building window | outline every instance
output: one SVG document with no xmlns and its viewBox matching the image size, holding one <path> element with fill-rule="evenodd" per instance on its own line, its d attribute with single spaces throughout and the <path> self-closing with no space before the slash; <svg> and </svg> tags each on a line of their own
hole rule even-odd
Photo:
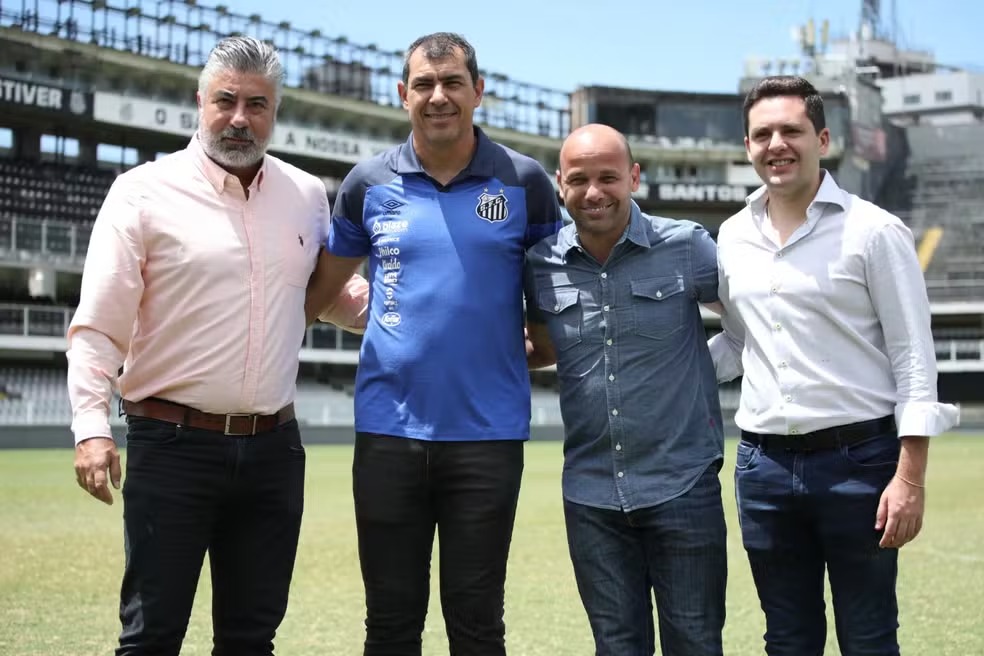
<svg viewBox="0 0 984 656">
<path fill-rule="evenodd" d="M 948 90 L 943 91 L 935 91 L 935 100 L 940 103 L 949 102 L 953 101 L 953 96 L 952 91 Z"/>
<path fill-rule="evenodd" d="M 918 105 L 920 102 L 920 94 L 912 94 L 910 95 L 904 95 L 902 100 L 904 105 Z"/>
</svg>

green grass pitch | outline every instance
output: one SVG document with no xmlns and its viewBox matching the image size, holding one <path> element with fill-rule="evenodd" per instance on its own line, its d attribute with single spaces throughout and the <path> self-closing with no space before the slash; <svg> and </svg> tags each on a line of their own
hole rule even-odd
<svg viewBox="0 0 984 656">
<path fill-rule="evenodd" d="M 0 654 L 15 656 L 111 654 L 118 630 L 118 589 L 123 562 L 121 504 L 107 507 L 86 496 L 75 484 L 71 450 L 0 451 Z M 902 550 L 899 589 L 902 651 L 908 655 L 971 656 L 984 654 L 984 478 L 984 437 L 961 434 L 936 439 L 931 447 L 927 518 L 921 537 Z M 357 556 L 350 481 L 351 446 L 309 446 L 305 516 L 288 613 L 277 637 L 277 653 L 289 655 L 361 655 L 364 605 Z M 582 656 L 594 653 L 589 628 L 577 595 L 566 548 L 559 485 L 562 446 L 555 441 L 528 444 L 525 475 L 510 560 L 506 602 L 507 645 L 512 656 Z M 729 528 L 729 581 L 725 652 L 731 656 L 762 654 L 763 621 L 740 544 L 734 510 L 732 479 L 735 443 L 729 439 L 722 478 Z M 210 654 L 209 588 L 205 571 L 182 654 Z M 424 655 L 448 654 L 435 583 L 424 639 Z M 831 622 L 827 653 L 838 655 Z"/>
</svg>

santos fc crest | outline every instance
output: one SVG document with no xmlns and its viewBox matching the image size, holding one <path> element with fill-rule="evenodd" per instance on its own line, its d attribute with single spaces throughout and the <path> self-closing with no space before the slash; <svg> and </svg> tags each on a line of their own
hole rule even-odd
<svg viewBox="0 0 984 656">
<path fill-rule="evenodd" d="M 490 194 L 486 192 L 480 194 L 476 208 L 476 212 L 477 216 L 490 222 L 496 222 L 506 220 L 509 214 L 506 197 L 502 191 L 497 194 Z"/>
</svg>

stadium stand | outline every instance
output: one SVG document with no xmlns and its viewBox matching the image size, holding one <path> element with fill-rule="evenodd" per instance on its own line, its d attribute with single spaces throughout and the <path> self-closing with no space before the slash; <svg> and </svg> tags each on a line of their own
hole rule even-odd
<svg viewBox="0 0 984 656">
<path fill-rule="evenodd" d="M 71 410 L 65 380 L 65 370 L 58 368 L 15 367 L 0 369 L 0 384 L 5 392 L 0 400 L 0 426 L 37 425 L 66 426 L 71 423 Z"/>
<path fill-rule="evenodd" d="M 81 223 L 91 223 L 95 218 L 116 173 L 87 168 L 80 166 L 12 159 L 0 159 L 0 218 L 20 217 L 63 220 Z"/>
<path fill-rule="evenodd" d="M 3 426 L 57 426 L 68 444 L 69 407 L 65 385 L 64 335 L 78 299 L 81 271 L 94 219 L 112 181 L 121 170 L 183 146 L 196 127 L 192 98 L 198 69 L 215 40 L 234 31 L 271 41 L 283 52 L 288 76 L 278 132 L 293 131 L 297 143 L 275 153 L 325 180 L 330 198 L 353 163 L 370 155 L 376 146 L 405 139 L 407 126 L 395 87 L 402 74 L 402 52 L 358 44 L 256 15 L 240 15 L 226 5 L 205 6 L 202 2 L 48 0 L 38 3 L 0 3 L 0 229 L 0 433 Z M 934 316 L 934 332 L 943 380 L 955 381 L 953 389 L 980 403 L 984 356 L 984 122 L 963 126 L 916 125 L 887 132 L 885 151 L 849 176 L 844 165 L 865 154 L 847 139 L 827 165 L 845 180 L 868 178 L 879 203 L 903 217 L 917 237 L 932 302 L 961 306 Z M 733 133 L 721 133 L 706 147 L 707 129 L 739 123 L 728 109 L 738 96 L 631 91 L 660 124 L 636 121 L 629 131 L 639 133 L 632 150 L 652 179 L 637 200 L 649 212 L 707 221 L 717 213 L 723 219 L 734 205 L 694 200 L 660 200 L 660 182 L 687 182 L 678 186 L 697 195 L 723 187 L 738 199 L 757 179 L 725 177 L 747 163 Z M 555 169 L 562 137 L 603 108 L 624 113 L 603 86 L 581 95 L 529 84 L 485 70 L 486 98 L 475 117 L 492 136 Z M 350 439 L 353 380 L 361 338 L 325 325 L 310 328 L 303 344 L 297 398 L 298 417 L 309 426 L 335 426 Z M 560 419 L 555 376 L 537 372 L 532 401 L 533 425 L 558 428 Z M 853 116 L 845 94 L 832 96 L 828 119 L 847 135 L 855 120 L 880 125 L 881 115 Z M 721 388 L 722 408 L 729 419 L 737 406 L 738 386 Z M 38 105 L 41 96 L 62 99 L 62 107 Z M 719 117 L 705 127 L 697 117 Z M 711 317 L 705 322 L 712 333 L 717 322 Z"/>
<path fill-rule="evenodd" d="M 103 170 L 82 165 L 0 158 L 0 254 L 28 260 L 33 259 L 40 253 L 50 260 L 82 263 L 88 243 L 91 227 L 116 172 Z"/>
<path fill-rule="evenodd" d="M 984 125 L 976 123 L 967 125 L 941 126 L 912 126 L 906 130 L 911 153 L 906 166 L 905 206 L 897 212 L 920 239 L 927 237 L 932 240 L 921 254 L 926 256 L 925 276 L 931 301 L 979 301 L 984 298 Z"/>
</svg>

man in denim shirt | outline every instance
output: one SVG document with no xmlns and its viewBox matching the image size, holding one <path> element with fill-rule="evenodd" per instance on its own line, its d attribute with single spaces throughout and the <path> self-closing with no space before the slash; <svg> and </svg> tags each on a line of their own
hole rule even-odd
<svg viewBox="0 0 984 656">
<path fill-rule="evenodd" d="M 643 215 L 630 196 L 638 188 L 640 171 L 622 134 L 604 125 L 588 125 L 572 133 L 562 146 L 558 179 L 564 202 L 575 222 L 528 250 L 526 276 L 530 366 L 542 366 L 556 359 L 565 432 L 563 490 L 568 543 L 580 595 L 590 621 L 598 655 L 633 656 L 655 653 L 655 637 L 651 594 L 655 594 L 663 656 L 722 655 L 721 633 L 725 617 L 726 531 L 718 474 L 723 459 L 723 438 L 717 385 L 698 305 L 717 303 L 716 247 L 707 232 L 695 223 Z"/>
</svg>

